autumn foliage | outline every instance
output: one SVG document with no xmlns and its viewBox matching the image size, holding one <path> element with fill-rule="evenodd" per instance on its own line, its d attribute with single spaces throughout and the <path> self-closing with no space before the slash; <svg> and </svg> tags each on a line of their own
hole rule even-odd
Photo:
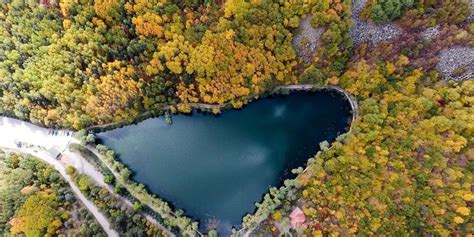
<svg viewBox="0 0 474 237">
<path fill-rule="evenodd" d="M 407 68 L 409 60 L 401 55 L 396 61 L 377 64 L 368 64 L 363 60 L 356 63 L 340 78 L 340 85 L 359 98 L 359 117 L 352 125 L 352 131 L 342 140 L 338 140 L 318 153 L 308 167 L 307 171 L 296 180 L 300 186 L 298 196 L 295 203 L 283 205 L 273 213 L 284 213 L 288 215 L 292 205 L 300 206 L 305 214 L 308 226 L 314 226 L 300 231 L 309 235 L 337 234 L 342 235 L 406 235 L 412 233 L 422 233 L 438 235 L 448 235 L 453 233 L 466 234 L 472 230 L 472 185 L 474 178 L 471 168 L 474 161 L 474 148 L 472 143 L 474 132 L 474 83 L 470 81 L 449 84 L 439 80 L 437 73 L 425 73 L 418 69 Z M 267 228 L 278 232 L 279 226 Z"/>
<path fill-rule="evenodd" d="M 322 143 L 322 150 L 309 163 L 307 171 L 281 189 L 271 189 L 254 215 L 244 219 L 249 221 L 264 220 L 257 230 L 278 234 L 290 230 L 284 224 L 295 205 L 301 207 L 309 227 L 293 231 L 308 236 L 333 235 L 441 235 L 466 235 L 472 233 L 473 177 L 474 85 L 472 81 L 446 82 L 436 70 L 440 52 L 448 47 L 474 47 L 474 24 L 468 21 L 470 3 L 465 0 L 369 0 L 362 15 L 372 23 L 383 24 L 391 21 L 403 31 L 400 37 L 374 45 L 363 43 L 354 47 L 349 33 L 351 28 L 351 0 L 291 0 L 283 1 L 261 0 L 197 1 L 138 0 L 130 1 L 108 0 L 60 0 L 57 4 L 53 1 L 1 1 L 0 6 L 0 114 L 18 118 L 49 127 L 60 127 L 76 129 L 121 121 L 131 121 L 142 113 L 153 114 L 165 107 L 174 112 L 191 112 L 194 103 L 222 104 L 227 103 L 238 109 L 251 99 L 278 86 L 310 82 L 317 85 L 336 84 L 355 96 L 360 106 L 359 116 L 352 126 L 351 133 L 341 137 L 329 147 L 329 143 Z M 36 229 L 54 233 L 64 220 L 51 201 L 55 194 L 46 190 L 30 195 L 11 223 L 13 232 L 37 234 Z M 310 17 L 312 26 L 323 30 L 319 44 L 309 64 L 297 56 L 292 42 L 302 17 Z M 424 38 L 422 32 L 436 25 L 439 32 L 431 39 Z M 35 219 L 43 218 L 46 222 L 36 222 L 24 213 L 35 212 Z M 190 218 L 178 225 L 187 226 Z M 96 198 L 99 191 L 90 194 Z M 44 203 L 38 207 L 31 203 Z"/>
<path fill-rule="evenodd" d="M 207 3 L 173 2 L 161 0 L 149 1 L 119 1 L 115 0 L 81 1 L 60 0 L 57 4 L 46 2 L 42 4 L 2 3 L 0 18 L 0 54 L 1 96 L 0 112 L 46 126 L 78 128 L 130 119 L 141 113 L 159 109 L 163 106 L 181 104 L 175 108 L 188 112 L 189 103 L 203 103 L 220 104 L 229 102 L 235 107 L 241 107 L 249 98 L 280 85 L 300 83 L 300 75 L 307 67 L 311 67 L 305 78 L 305 82 L 312 82 L 311 75 L 318 75 L 317 84 L 325 85 L 326 76 L 339 76 L 348 61 L 348 50 L 351 44 L 348 36 L 350 7 L 340 0 L 316 1 L 273 2 L 268 0 L 250 1 L 232 0 L 217 4 L 213 1 Z M 292 45 L 292 37 L 298 26 L 299 19 L 308 14 L 313 14 L 313 25 L 326 28 L 322 37 L 322 46 L 317 52 L 314 65 L 303 65 L 297 57 Z"/>
</svg>

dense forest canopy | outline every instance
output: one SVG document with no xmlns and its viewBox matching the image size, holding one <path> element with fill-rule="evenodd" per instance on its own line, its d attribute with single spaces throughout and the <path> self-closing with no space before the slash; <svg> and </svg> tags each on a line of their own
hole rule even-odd
<svg viewBox="0 0 474 237">
<path fill-rule="evenodd" d="M 62 178 L 59 173 L 50 166 L 32 157 L 15 154 L 5 154 L 0 150 L 0 233 L 6 234 L 9 232 L 13 234 L 18 234 L 22 233 L 28 236 L 57 236 L 58 234 L 88 236 L 106 236 L 94 218 L 82 204 L 77 200 L 67 184 Z"/>
<path fill-rule="evenodd" d="M 321 144 L 322 151 L 308 161 L 308 169 L 279 189 L 274 188 L 264 197 L 255 214 L 244 217 L 244 227 L 259 233 L 281 234 L 287 232 L 317 236 L 333 234 L 348 235 L 468 235 L 473 230 L 474 180 L 474 84 L 472 80 L 474 36 L 472 5 L 468 0 L 277 0 L 180 1 L 160 0 L 97 0 L 21 1 L 0 2 L 0 114 L 16 117 L 46 126 L 79 129 L 94 125 L 131 119 L 144 112 L 155 111 L 169 104 L 172 111 L 190 112 L 190 103 L 220 104 L 229 102 L 236 108 L 243 106 L 249 98 L 280 85 L 306 83 L 338 85 L 355 96 L 360 106 L 359 116 L 352 125 L 351 133 L 341 137 L 329 147 L 328 143 Z M 23 220 L 25 211 L 36 208 L 30 203 L 43 202 L 52 210 L 57 210 L 57 204 L 51 201 L 56 194 L 43 188 L 33 196 L 18 198 L 19 202 L 9 200 L 15 213 L 2 213 L 1 229 L 7 228 L 5 222 L 15 216 Z M 308 42 L 302 39 L 301 45 L 294 45 L 295 35 L 300 33 L 300 19 L 310 17 L 311 26 L 322 30 L 309 60 L 303 60 L 298 54 Z M 289 214 L 299 206 L 306 219 L 303 225 L 290 225 Z M 61 213 L 47 211 L 54 225 L 50 230 L 56 232 L 63 220 Z M 100 188 L 87 185 L 84 190 L 100 204 Z M 25 220 L 13 225 L 11 231 L 31 231 L 24 227 Z M 459 54 L 445 58 L 454 48 Z M 124 181 L 131 174 L 127 169 Z M 363 33 L 350 31 L 355 27 Z M 356 41 L 355 36 L 365 39 Z"/>
<path fill-rule="evenodd" d="M 232 0 L 223 5 L 214 2 L 174 1 L 61 1 L 57 4 L 47 1 L 40 4 L 17 1 L 1 4 L 0 25 L 0 83 L 0 112 L 40 124 L 80 129 L 90 125 L 111 122 L 135 116 L 141 112 L 158 109 L 167 104 L 177 104 L 180 111 L 189 111 L 189 102 L 218 103 L 231 102 L 236 108 L 247 102 L 248 95 L 255 95 L 274 86 L 300 82 L 299 75 L 305 66 L 295 69 L 300 62 L 291 43 L 301 16 L 314 12 L 314 25 L 328 27 L 323 36 L 324 46 L 318 49 L 317 59 L 310 71 L 311 75 L 318 75 L 314 80 L 324 86 L 326 77 L 339 75 L 346 62 L 351 41 L 348 36 L 349 22 L 349 5 L 339 1 L 312 1 L 276 2 L 267 0 L 249 1 Z"/>
</svg>

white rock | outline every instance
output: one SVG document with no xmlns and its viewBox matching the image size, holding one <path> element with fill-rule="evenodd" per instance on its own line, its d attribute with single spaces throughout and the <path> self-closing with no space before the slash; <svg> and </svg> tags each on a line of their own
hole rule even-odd
<svg viewBox="0 0 474 237">
<path fill-rule="evenodd" d="M 402 30 L 399 27 L 392 23 L 388 23 L 379 25 L 376 25 L 370 22 L 360 19 L 360 14 L 367 2 L 367 0 L 352 0 L 352 15 L 351 19 L 353 22 L 353 26 L 350 31 L 350 35 L 355 45 L 365 42 L 369 42 L 376 45 L 382 41 L 389 40 L 397 37 L 402 34 Z"/>
<path fill-rule="evenodd" d="M 442 73 L 445 80 L 454 80 L 459 81 L 466 80 L 470 80 L 474 79 L 474 48 L 468 47 L 455 47 L 442 50 L 439 56 L 439 61 L 436 67 L 436 69 Z M 463 67 L 467 70 L 461 75 L 453 75 L 456 69 L 460 68 Z"/>
<path fill-rule="evenodd" d="M 299 28 L 299 32 L 293 39 L 293 46 L 298 55 L 303 58 L 304 63 L 308 63 L 313 60 L 314 54 L 316 48 L 319 44 L 319 40 L 324 30 L 322 27 L 314 28 L 311 25 L 311 15 L 308 15 L 300 21 Z M 308 44 L 302 45 L 306 40 Z"/>
<path fill-rule="evenodd" d="M 432 27 L 428 28 L 421 33 L 422 37 L 426 40 L 430 40 L 437 37 L 439 35 L 440 31 L 440 26 L 439 25 Z"/>
</svg>

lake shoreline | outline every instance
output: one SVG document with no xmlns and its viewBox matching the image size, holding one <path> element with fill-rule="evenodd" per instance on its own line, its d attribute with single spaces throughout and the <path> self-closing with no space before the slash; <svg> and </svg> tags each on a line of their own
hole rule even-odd
<svg viewBox="0 0 474 237">
<path fill-rule="evenodd" d="M 356 98 L 351 94 L 342 88 L 336 85 L 319 86 L 312 84 L 293 84 L 295 85 L 279 86 L 269 91 L 256 95 L 248 96 L 248 102 L 243 106 L 245 106 L 252 102 L 276 94 L 283 92 L 280 90 L 300 91 L 334 90 L 343 95 L 350 104 L 353 115 L 352 122 L 356 119 L 359 113 L 358 110 L 358 103 Z M 132 118 L 124 119 L 114 122 L 98 125 L 94 125 L 84 128 L 84 130 L 95 133 L 108 131 L 129 125 L 136 124 L 147 119 L 163 116 L 165 111 L 169 111 L 171 106 L 177 105 L 178 104 L 163 105 L 161 109 L 144 112 Z M 189 104 L 193 110 L 199 110 L 205 112 L 211 112 L 209 110 L 215 107 L 222 109 L 237 109 L 232 107 L 227 108 L 225 107 L 231 106 L 229 101 L 223 104 L 190 103 Z M 53 130 L 59 132 L 64 131 L 74 133 L 80 131 L 64 128 L 47 127 L 42 124 L 33 123 L 27 119 L 23 119 L 7 114 L 0 114 L 0 117 L 5 118 L 12 119 L 27 123 L 41 128 Z M 177 114 L 181 114 L 179 111 Z"/>
<path fill-rule="evenodd" d="M 147 149 L 143 148 L 148 146 L 150 150 L 155 146 L 151 144 L 165 144 L 172 137 L 171 134 L 167 134 L 172 127 L 179 130 L 183 125 L 183 119 L 188 119 L 191 117 L 197 116 L 206 118 L 206 120 L 218 120 L 208 112 L 200 113 L 200 112 L 191 116 L 185 116 L 188 114 L 177 114 L 173 126 L 166 126 L 163 117 L 147 119 L 133 126 L 126 126 L 116 131 L 110 130 L 103 133 L 110 133 L 109 137 L 117 136 L 117 139 L 122 140 L 122 143 L 114 146 L 107 141 L 102 133 L 97 134 L 98 139 L 103 142 L 100 143 L 115 151 L 117 162 L 121 163 L 121 166 L 125 167 L 132 171 L 134 175 L 129 178 L 134 182 L 145 184 L 146 189 L 151 193 L 157 195 L 161 199 L 169 203 L 172 209 L 179 207 L 185 211 L 187 217 L 192 217 L 193 220 L 198 220 L 202 225 L 206 223 L 203 219 L 189 211 L 191 209 L 180 204 L 174 199 L 169 196 L 164 195 L 163 191 L 157 191 L 157 187 L 153 188 L 150 182 L 142 180 L 138 177 L 141 176 L 152 173 L 163 173 L 172 168 L 167 168 L 159 172 L 155 169 L 149 172 L 142 170 L 145 166 L 144 166 L 138 165 L 151 161 L 146 159 L 141 161 L 136 159 L 137 155 L 131 155 L 123 150 L 117 148 L 133 147 L 133 150 L 137 150 L 142 151 Z M 255 106 L 260 103 L 267 104 L 274 100 L 279 101 L 285 101 L 287 96 L 294 98 L 300 98 L 298 103 L 294 102 L 286 107 L 295 110 L 306 108 L 306 112 L 302 114 L 300 112 L 296 113 L 290 113 L 295 115 L 294 119 L 308 116 L 311 117 L 307 111 L 320 110 L 327 111 L 327 108 L 338 108 L 335 110 L 344 110 L 345 112 L 343 122 L 337 116 L 333 118 L 324 116 L 329 121 L 341 121 L 337 133 L 334 133 L 332 138 L 328 137 L 312 141 L 304 147 L 317 147 L 318 143 L 324 140 L 332 141 L 336 137 L 343 134 L 347 134 L 350 130 L 350 126 L 357 115 L 351 111 L 353 111 L 354 105 L 350 103 L 349 96 L 342 91 L 335 88 L 319 87 L 317 88 L 312 85 L 303 85 L 305 86 L 278 88 L 273 93 L 261 98 L 265 98 L 265 100 L 253 101 L 259 103 L 249 103 L 248 106 L 240 110 L 227 110 L 220 114 L 219 117 L 223 116 L 222 119 L 228 119 L 232 115 L 242 114 L 243 112 L 252 111 L 258 111 L 262 115 L 256 116 L 267 124 L 269 120 L 264 119 L 260 116 L 274 116 L 273 112 L 259 109 L 255 110 Z M 307 151 L 311 152 L 304 155 L 297 155 L 302 162 L 297 164 L 295 163 L 285 168 L 289 173 L 291 169 L 299 167 L 304 168 L 307 166 L 307 159 L 316 153 L 309 150 Z M 311 99 L 315 97 L 308 97 L 310 96 L 316 96 L 316 98 L 320 98 L 319 96 L 327 97 L 327 99 L 339 101 L 339 105 L 330 103 L 324 99 Z M 302 123 L 302 121 L 294 123 L 301 127 L 306 127 L 302 131 L 307 130 L 314 126 L 308 127 L 308 123 Z M 152 154 L 174 154 L 179 151 L 163 151 L 151 153 Z M 201 124 L 189 127 L 189 122 L 187 128 L 199 127 L 203 128 L 202 131 L 211 131 L 214 129 L 204 129 L 202 122 Z M 261 201 L 263 197 L 267 192 L 262 192 L 259 197 L 247 203 L 253 203 L 258 200 Z M 280 187 L 284 184 L 282 179 L 277 183 L 271 182 L 271 186 Z M 134 138 L 128 131 L 132 131 L 136 135 L 141 134 L 146 138 L 142 139 L 139 137 Z M 151 138 L 152 134 L 156 135 L 161 133 L 160 137 L 165 137 L 164 140 L 159 140 L 162 138 L 155 137 Z M 253 210 L 243 214 L 238 218 L 240 219 L 248 213 L 252 213 L 256 210 L 254 208 Z M 190 131 L 186 130 L 186 137 L 193 136 L 193 133 L 187 133 Z M 168 162 L 160 159 L 158 163 L 168 164 Z M 296 136 L 303 138 L 302 133 L 296 132 Z M 155 131 L 156 127 L 161 127 L 162 132 Z M 315 138 L 315 133 L 310 133 L 309 136 Z M 285 177 L 294 180 L 296 176 Z M 236 226 L 239 230 L 242 226 L 239 220 L 240 225 Z M 165 147 L 175 147 L 172 145 L 163 145 Z M 199 140 L 195 136 L 191 141 Z M 130 157 L 134 157 L 132 164 L 130 161 Z M 149 154 L 144 157 L 155 157 Z M 272 128 L 276 128 L 281 125 L 275 126 L 271 125 Z M 216 126 L 216 124 L 212 122 L 212 127 Z M 170 174 L 165 177 L 174 177 Z M 237 139 L 240 141 L 247 140 L 245 139 Z M 249 116 L 250 120 L 255 116 Z M 241 127 L 238 131 L 244 131 Z M 280 179 L 282 175 L 278 175 L 278 179 Z M 159 180 L 155 176 L 154 181 Z M 242 121 L 242 119 L 238 119 L 235 121 Z M 228 139 L 218 139 L 219 141 Z M 195 168 L 200 166 L 196 164 Z M 317 118 L 314 122 L 319 121 Z M 199 146 L 202 147 L 210 147 L 208 146 Z M 181 134 L 185 134 L 183 130 Z M 200 157 L 206 157 L 202 155 L 202 153 Z M 146 167 L 151 167 L 148 164 Z M 170 159 L 175 161 L 177 159 Z M 211 136 L 212 132 L 208 135 Z M 252 124 L 256 122 L 251 122 Z M 250 130 L 255 131 L 255 129 Z M 140 143 L 141 145 L 137 147 Z M 218 147 L 223 147 L 219 145 Z"/>
<path fill-rule="evenodd" d="M 272 90 L 270 93 L 262 94 L 249 100 L 249 102 L 246 106 L 252 102 L 274 95 L 282 95 L 291 94 L 291 92 L 304 91 L 310 91 L 314 92 L 319 91 L 327 91 L 337 93 L 343 96 L 345 100 L 349 103 L 351 110 L 352 120 L 348 121 L 349 128 L 346 130 L 345 134 L 350 133 L 352 126 L 353 122 L 358 115 L 358 111 L 357 102 L 354 97 L 347 92 L 343 89 L 337 86 L 331 86 L 321 87 L 311 84 L 303 84 L 299 85 L 291 85 L 278 87 Z M 117 128 L 117 126 L 123 127 L 129 125 L 140 122 L 147 119 L 155 117 L 159 117 L 159 113 L 158 116 L 142 117 L 142 119 L 138 121 L 135 120 L 131 123 L 126 121 L 122 121 L 119 123 L 109 124 L 112 127 L 108 127 L 106 131 Z M 197 106 L 193 109 L 206 112 L 210 112 L 206 110 L 207 106 L 211 107 L 214 106 L 218 106 L 221 108 L 232 110 L 232 108 L 226 108 L 230 103 L 220 105 L 216 105 L 196 104 L 192 106 Z M 15 118 L 11 118 L 32 127 L 33 126 L 40 127 L 29 122 L 21 120 Z M 68 131 L 72 133 L 72 131 L 66 130 L 54 130 L 60 133 L 63 131 Z M 7 120 L 11 119 L 7 116 L 1 116 Z M 203 110 L 202 105 L 206 105 Z M 167 201 L 167 203 L 172 204 L 172 202 Z M 38 129 L 46 129 L 41 127 Z M 120 159 L 117 161 L 121 163 Z M 263 192 L 262 196 L 266 194 Z M 306 165 L 302 166 L 306 168 Z M 169 106 L 166 107 L 169 109 Z"/>
<path fill-rule="evenodd" d="M 243 107 L 247 106 L 249 103 L 274 95 L 290 93 L 294 91 L 319 91 L 324 90 L 335 91 L 344 96 L 349 103 L 351 107 L 352 118 L 350 124 L 355 121 L 359 113 L 358 104 L 356 98 L 344 89 L 336 85 L 318 86 L 314 84 L 293 84 L 295 85 L 278 86 L 271 90 L 255 95 L 247 96 L 247 103 Z M 163 116 L 165 112 L 170 110 L 171 106 L 175 106 L 176 104 L 171 105 L 166 105 L 157 110 L 144 112 L 132 118 L 122 120 L 105 124 L 89 126 L 85 130 L 90 132 L 97 133 L 104 132 L 130 125 L 137 124 L 148 119 Z M 192 107 L 192 112 L 195 111 L 207 112 L 211 113 L 211 110 L 216 108 L 220 110 L 228 110 L 237 109 L 232 107 L 231 102 L 227 102 L 222 104 L 192 103 L 187 103 Z M 353 128 L 350 125 L 348 133 Z M 178 112 L 177 114 L 186 114 L 184 113 Z"/>
</svg>

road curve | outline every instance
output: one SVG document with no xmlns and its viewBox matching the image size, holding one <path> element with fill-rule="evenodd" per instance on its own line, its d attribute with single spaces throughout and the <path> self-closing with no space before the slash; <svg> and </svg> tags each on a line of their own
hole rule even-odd
<svg viewBox="0 0 474 237">
<path fill-rule="evenodd" d="M 104 183 L 102 174 L 86 160 L 81 156 L 67 149 L 68 143 L 79 143 L 76 139 L 68 136 L 58 137 L 49 134 L 48 129 L 41 128 L 26 122 L 21 121 L 14 119 L 1 116 L 0 123 L 0 132 L 5 132 L 9 135 L 13 130 L 18 131 L 19 128 L 24 129 L 19 133 L 21 136 L 15 139 L 9 137 L 3 140 L 0 135 L 0 146 L 8 147 L 12 148 L 17 141 L 22 141 L 34 134 L 41 137 L 39 140 L 47 142 L 44 144 L 35 144 L 46 148 L 57 147 L 63 149 L 63 154 L 71 158 L 77 162 L 72 165 L 81 172 L 92 178 L 99 185 L 106 188 L 110 191 L 112 191 L 110 187 Z M 70 178 L 65 172 L 65 165 L 63 165 L 57 160 L 52 158 L 44 152 L 34 152 L 22 149 L 18 151 L 31 154 L 53 165 L 61 174 L 70 185 L 76 194 L 86 206 L 94 215 L 109 236 L 118 236 L 116 232 L 110 228 L 110 225 L 105 217 L 98 211 L 97 207 L 84 196 Z M 356 119 L 359 114 L 357 100 L 351 95 L 343 89 L 337 86 L 331 85 L 324 87 L 317 86 L 313 84 L 299 84 L 297 85 L 290 85 L 277 87 L 272 91 L 276 92 L 283 89 L 290 90 L 302 90 L 325 89 L 335 90 L 344 95 L 350 104 L 353 113 L 352 122 Z M 222 104 L 189 103 L 189 105 L 196 110 L 198 108 L 203 109 L 222 108 L 230 104 L 230 102 Z M 170 236 L 175 236 L 171 232 L 149 215 L 144 214 L 147 220 L 160 227 Z M 105 127 L 123 123 L 124 121 L 117 122 L 89 127 L 88 129 Z M 95 149 L 91 149 L 91 147 L 86 147 L 98 157 L 102 157 Z M 133 205 L 130 201 L 119 196 L 119 198 L 128 205 Z M 164 110 L 168 110 L 170 105 L 161 107 Z M 39 139 L 34 139 L 28 143 L 36 143 Z M 348 132 L 349 134 L 352 128 L 352 123 Z M 69 131 L 56 130 L 63 133 Z M 113 172 L 115 176 L 119 175 Z M 107 167 L 112 171 L 114 170 Z"/>
<path fill-rule="evenodd" d="M 97 207 L 84 196 L 66 173 L 65 170 L 67 166 L 73 166 L 77 171 L 86 175 L 93 179 L 97 185 L 106 188 L 109 192 L 113 194 L 112 188 L 104 182 L 102 173 L 95 168 L 92 164 L 79 154 L 71 151 L 67 146 L 71 143 L 79 143 L 79 141 L 72 136 L 72 131 L 62 130 L 56 130 L 40 127 L 27 122 L 12 118 L 0 116 L 0 135 L 0 148 L 3 149 L 29 154 L 41 159 L 52 165 L 64 178 L 70 185 L 75 194 L 86 206 L 94 215 L 108 236 L 118 236 L 116 232 L 110 228 L 108 220 L 99 212 Z M 160 223 L 148 214 L 143 213 L 143 216 L 150 222 L 164 231 L 169 236 L 175 236 L 172 232 L 167 229 Z M 54 156 L 48 152 L 52 150 L 61 151 L 61 160 L 56 160 Z M 124 202 L 127 206 L 132 207 L 133 205 L 129 200 L 121 196 L 117 195 L 115 196 Z M 17 146 L 21 143 L 21 147 Z"/>
<path fill-rule="evenodd" d="M 74 161 L 74 164 L 70 164 L 77 170 L 93 179 L 96 183 L 98 185 L 107 189 L 111 193 L 113 194 L 130 208 L 133 208 L 133 204 L 127 199 L 119 195 L 115 195 L 112 189 L 109 185 L 104 182 L 103 174 L 94 167 L 90 162 L 85 159 L 80 155 L 67 149 L 62 153 L 64 158 L 70 158 L 71 161 Z M 146 213 L 141 213 L 148 221 L 157 226 L 169 236 L 173 237 L 176 235 L 170 231 L 150 215 Z M 94 149 L 91 149 L 90 147 L 85 147 L 99 157 L 103 157 Z M 113 174 L 116 178 L 119 174 L 115 173 L 108 165 L 107 167 Z"/>
<path fill-rule="evenodd" d="M 147 220 L 159 227 L 169 236 L 171 237 L 175 237 L 176 235 L 169 230 L 154 218 L 148 214 L 144 213 L 143 214 Z M 85 146 L 86 150 L 87 149 L 102 160 L 104 159 L 100 153 L 94 148 L 90 146 Z M 134 205 L 127 199 L 122 197 L 123 196 L 118 196 L 123 202 L 131 207 Z M 136 198 L 144 204 L 146 205 L 153 210 L 156 211 L 154 206 L 149 203 L 145 202 L 144 202 L 137 197 L 134 198 Z M 116 178 L 120 175 L 104 162 L 104 163 Z M 91 176 L 92 177 L 99 177 L 103 175 L 100 172 L 95 169 L 89 172 L 95 172 L 99 173 Z M 82 161 L 80 162 L 88 163 L 88 161 L 83 158 L 84 157 L 79 156 Z M 107 189 L 110 189 L 110 187 L 106 186 Z M 126 186 L 124 186 L 125 189 L 129 188 Z M 101 181 L 103 184 L 103 179 Z"/>
<path fill-rule="evenodd" d="M 71 189 L 75 195 L 86 207 L 92 214 L 96 219 L 101 226 L 105 233 L 110 237 L 117 237 L 119 236 L 117 232 L 111 228 L 110 224 L 107 219 L 98 209 L 92 202 L 85 197 L 77 186 L 66 172 L 66 167 L 57 160 L 49 156 L 45 152 L 27 149 L 13 149 L 9 148 L 4 150 L 12 150 L 17 152 L 29 154 L 42 160 L 53 166 L 61 175 L 68 183 L 70 185 Z"/>
</svg>

